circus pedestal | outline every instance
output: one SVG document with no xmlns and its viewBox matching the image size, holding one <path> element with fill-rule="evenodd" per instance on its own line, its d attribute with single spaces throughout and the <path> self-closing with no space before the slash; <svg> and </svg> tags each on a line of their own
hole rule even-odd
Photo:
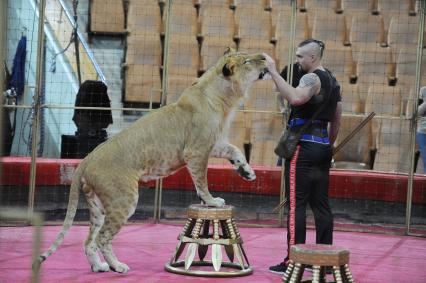
<svg viewBox="0 0 426 283">
<path fill-rule="evenodd" d="M 187 275 L 217 277 L 224 277 L 243 276 L 252 274 L 253 270 L 249 264 L 247 256 L 242 246 L 243 242 L 235 222 L 233 218 L 234 214 L 234 207 L 229 205 L 221 207 L 209 207 L 205 205 L 190 205 L 187 212 L 188 219 L 182 231 L 178 237 L 179 242 L 173 255 L 169 263 L 165 264 L 165 269 L 170 272 Z M 179 259 L 184 253 L 184 260 Z"/>
</svg>

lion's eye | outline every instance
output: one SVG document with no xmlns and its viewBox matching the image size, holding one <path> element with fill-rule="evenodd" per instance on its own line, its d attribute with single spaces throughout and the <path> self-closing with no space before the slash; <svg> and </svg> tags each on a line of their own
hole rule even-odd
<svg viewBox="0 0 426 283">
<path fill-rule="evenodd" d="M 247 64 L 251 62 L 251 60 L 250 59 L 246 59 L 243 63 L 243 64 Z"/>
</svg>

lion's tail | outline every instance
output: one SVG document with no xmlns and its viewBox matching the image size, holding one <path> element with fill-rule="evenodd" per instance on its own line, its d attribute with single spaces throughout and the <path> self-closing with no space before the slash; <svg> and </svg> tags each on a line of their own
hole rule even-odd
<svg viewBox="0 0 426 283">
<path fill-rule="evenodd" d="M 72 224 L 76 213 L 79 196 L 80 189 L 82 185 L 82 179 L 83 166 L 80 165 L 74 174 L 70 189 L 69 199 L 66 216 L 65 217 L 62 228 L 60 232 L 57 236 L 53 244 L 49 248 L 49 249 L 35 259 L 32 265 L 33 270 L 39 270 L 40 266 L 49 256 L 53 254 L 61 243 L 64 238 L 67 231 L 68 231 Z"/>
</svg>

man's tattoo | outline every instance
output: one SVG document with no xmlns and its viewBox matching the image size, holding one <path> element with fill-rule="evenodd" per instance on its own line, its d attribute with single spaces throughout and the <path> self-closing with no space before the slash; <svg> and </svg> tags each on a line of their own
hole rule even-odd
<svg viewBox="0 0 426 283">
<path fill-rule="evenodd" d="M 314 86 L 318 81 L 319 80 L 318 76 L 314 73 L 310 73 L 305 75 L 301 78 L 299 85 L 300 88 L 310 87 L 310 88 Z"/>
</svg>

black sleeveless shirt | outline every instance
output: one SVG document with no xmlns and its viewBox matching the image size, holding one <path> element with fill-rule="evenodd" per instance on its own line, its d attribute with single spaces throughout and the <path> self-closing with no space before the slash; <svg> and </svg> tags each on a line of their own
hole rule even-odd
<svg viewBox="0 0 426 283">
<path fill-rule="evenodd" d="M 327 104 L 321 111 L 317 116 L 315 120 L 320 120 L 326 122 L 332 121 L 335 114 L 337 103 L 339 101 L 341 101 L 340 88 L 336 80 L 332 74 L 327 71 L 317 69 L 313 73 L 317 74 L 321 82 L 321 89 L 319 95 L 322 95 L 322 98 L 320 102 L 315 102 L 318 101 L 318 95 L 314 95 L 309 101 L 301 105 L 295 106 L 291 106 L 291 115 L 290 119 L 299 118 L 307 119 L 311 118 L 318 108 L 323 104 Z M 336 91 L 336 87 L 338 88 Z"/>
</svg>

